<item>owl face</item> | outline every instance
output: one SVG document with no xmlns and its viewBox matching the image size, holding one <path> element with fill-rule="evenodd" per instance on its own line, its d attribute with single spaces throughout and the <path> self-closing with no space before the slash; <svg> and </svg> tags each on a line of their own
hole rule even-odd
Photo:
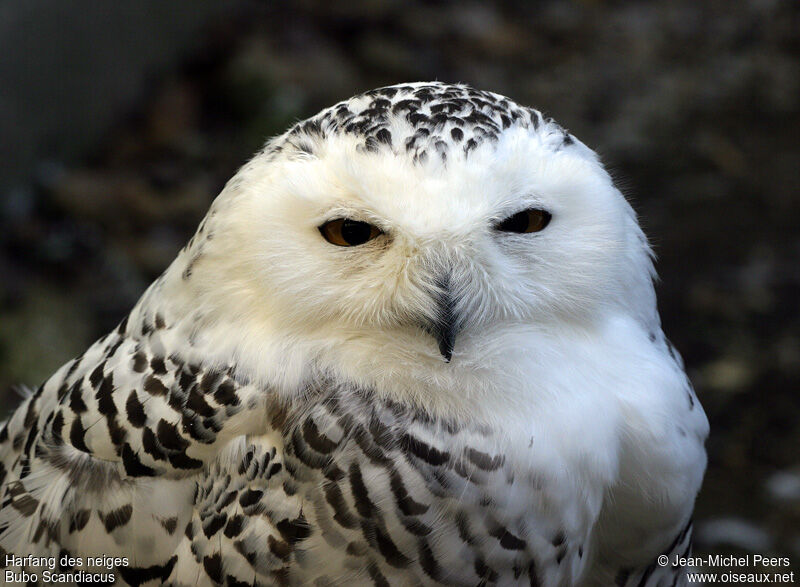
<svg viewBox="0 0 800 587">
<path fill-rule="evenodd" d="M 526 110 L 528 124 L 498 122 L 496 134 L 467 149 L 466 127 L 447 119 L 407 149 L 418 130 L 404 111 L 392 113 L 395 97 L 383 122 L 389 138 L 370 148 L 369 137 L 323 120 L 309 129 L 294 129 L 271 143 L 233 179 L 211 212 L 215 235 L 195 268 L 212 272 L 214 281 L 229 284 L 216 305 L 299 344 L 358 349 L 438 369 L 474 361 L 490 341 L 511 340 L 515 333 L 555 329 L 566 323 L 591 325 L 609 307 L 627 311 L 633 288 L 650 287 L 649 255 L 631 209 L 590 150 L 550 122 L 531 123 L 539 113 Z M 348 110 L 374 108 L 375 98 L 359 98 Z M 413 111 L 429 117 L 435 109 L 428 103 Z M 467 119 L 462 111 L 451 119 Z"/>
</svg>

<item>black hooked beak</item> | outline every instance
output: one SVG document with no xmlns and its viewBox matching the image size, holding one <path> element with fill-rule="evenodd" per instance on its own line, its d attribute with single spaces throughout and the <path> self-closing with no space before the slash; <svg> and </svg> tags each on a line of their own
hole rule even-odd
<svg viewBox="0 0 800 587">
<path fill-rule="evenodd" d="M 449 284 L 449 276 L 437 281 L 438 290 L 434 295 L 434 300 L 436 307 L 436 320 L 429 323 L 425 328 L 437 339 L 439 351 L 447 363 L 451 361 L 456 336 L 460 329 L 459 321 L 455 312 L 455 307 Z"/>
</svg>

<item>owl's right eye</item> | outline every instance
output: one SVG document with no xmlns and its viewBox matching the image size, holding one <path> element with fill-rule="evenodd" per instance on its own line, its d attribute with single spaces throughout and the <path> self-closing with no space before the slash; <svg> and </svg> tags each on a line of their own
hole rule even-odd
<svg viewBox="0 0 800 587">
<path fill-rule="evenodd" d="M 319 227 L 320 232 L 325 239 L 331 244 L 339 246 L 355 246 L 363 244 L 373 239 L 382 234 L 382 231 L 376 227 L 368 223 L 346 218 L 340 218 L 327 222 Z"/>
</svg>

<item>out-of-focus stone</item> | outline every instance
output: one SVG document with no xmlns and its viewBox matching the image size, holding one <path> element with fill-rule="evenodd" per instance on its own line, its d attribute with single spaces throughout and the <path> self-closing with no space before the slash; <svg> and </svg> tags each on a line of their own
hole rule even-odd
<svg viewBox="0 0 800 587">
<path fill-rule="evenodd" d="M 770 497 L 777 501 L 785 502 L 789 501 L 796 502 L 800 502 L 800 471 L 796 470 L 786 470 L 777 472 L 768 477 L 765 484 Z"/>
<path fill-rule="evenodd" d="M 725 546 L 732 546 L 747 551 L 762 554 L 770 548 L 772 543 L 769 533 L 758 525 L 744 519 L 731 517 L 707 520 L 696 525 L 695 534 L 697 542 L 701 543 L 708 547 Z"/>
<path fill-rule="evenodd" d="M 733 392 L 740 391 L 746 388 L 747 385 L 753 381 L 755 374 L 751 366 L 744 362 L 733 357 L 725 357 L 709 364 L 703 369 L 702 376 L 706 384 L 720 391 Z"/>
</svg>

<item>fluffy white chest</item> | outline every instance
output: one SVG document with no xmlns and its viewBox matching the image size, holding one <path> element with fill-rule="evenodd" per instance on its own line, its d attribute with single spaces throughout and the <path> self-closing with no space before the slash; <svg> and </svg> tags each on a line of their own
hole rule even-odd
<svg viewBox="0 0 800 587">
<path fill-rule="evenodd" d="M 401 562 L 417 561 L 419 581 L 452 579 L 458 584 L 486 576 L 518 582 L 525 573 L 543 585 L 573 584 L 579 581 L 602 584 L 622 569 L 646 566 L 685 528 L 705 465 L 703 445 L 708 425 L 678 360 L 659 331 L 652 336 L 634 322 L 624 319 L 608 324 L 607 345 L 598 345 L 596 340 L 569 339 L 570 354 L 552 344 L 546 347 L 567 361 L 534 354 L 528 345 L 519 347 L 529 360 L 506 356 L 509 364 L 525 366 L 505 369 L 506 381 L 534 381 L 534 392 L 522 385 L 508 390 L 483 406 L 486 425 L 457 424 L 458 420 L 423 418 L 350 400 L 341 414 L 327 412 L 328 406 L 315 406 L 288 446 L 287 459 L 298 458 L 298 469 L 314 469 L 315 448 L 303 440 L 306 433 L 343 442 L 332 461 L 325 460 L 321 475 L 312 474 L 300 490 L 315 505 L 313 517 L 320 528 L 336 528 L 334 541 L 322 535 L 308 544 L 328 555 L 308 560 L 324 560 L 328 572 L 342 535 L 348 544 L 373 537 L 388 539 L 382 546 L 407 557 L 382 568 L 387 575 L 409 572 Z M 377 527 L 338 528 L 335 520 L 348 518 L 339 507 L 363 514 L 382 512 Z M 404 498 L 422 506 L 411 519 L 401 508 Z M 323 470 L 332 466 L 333 476 Z"/>
</svg>

